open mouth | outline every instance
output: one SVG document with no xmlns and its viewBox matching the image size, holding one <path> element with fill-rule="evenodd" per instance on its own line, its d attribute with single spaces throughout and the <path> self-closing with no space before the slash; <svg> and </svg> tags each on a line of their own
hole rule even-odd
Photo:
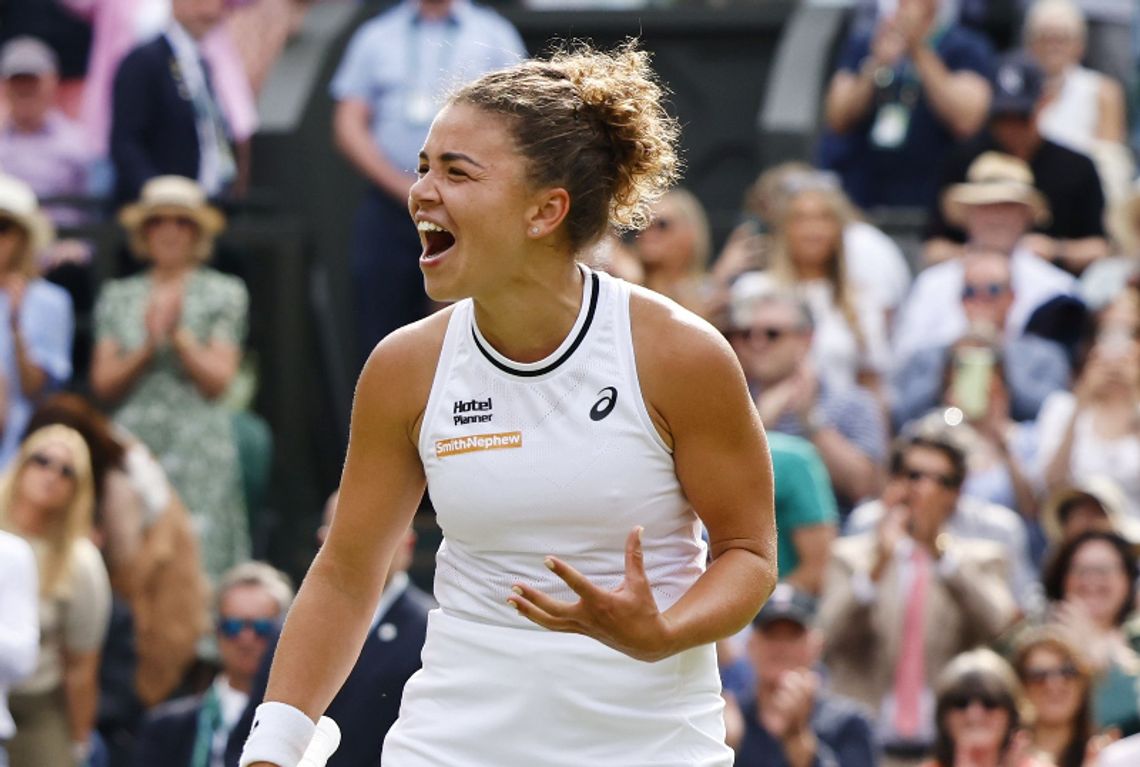
<svg viewBox="0 0 1140 767">
<path fill-rule="evenodd" d="M 436 224 L 426 221 L 421 221 L 416 224 L 424 246 L 424 250 L 421 259 L 433 259 L 439 257 L 453 246 L 456 240 L 451 232 Z"/>
</svg>

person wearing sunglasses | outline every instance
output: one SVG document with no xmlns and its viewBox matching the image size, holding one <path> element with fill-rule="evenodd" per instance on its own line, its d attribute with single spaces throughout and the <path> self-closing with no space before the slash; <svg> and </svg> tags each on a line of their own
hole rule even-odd
<svg viewBox="0 0 1140 767">
<path fill-rule="evenodd" d="M 169 479 L 201 532 L 201 548 L 205 570 L 214 583 L 232 565 L 250 558 L 250 533 L 231 409 L 220 401 L 238 374 L 248 319 L 249 296 L 243 281 L 206 266 L 225 223 L 222 213 L 206 201 L 205 191 L 196 181 L 178 176 L 160 176 L 147 181 L 139 201 L 124 208 L 118 218 L 128 234 L 131 250 L 148 267 L 137 275 L 108 281 L 101 287 L 95 310 L 95 344 L 90 371 L 91 391 L 112 414 L 113 420 L 143 442 L 166 468 Z"/>
<path fill-rule="evenodd" d="M 1108 738 L 1096 735 L 1092 722 L 1091 688 L 1093 683 L 1091 671 L 1082 652 L 1062 631 L 1046 626 L 1027 631 L 1017 640 L 1012 658 L 1012 663 L 1024 687 L 1028 701 L 1036 713 L 1035 721 L 1028 730 L 1033 748 L 1051 761 L 1057 767 L 1081 767 L 1094 763 L 1096 754 Z"/>
<path fill-rule="evenodd" d="M 632 252 L 642 267 L 645 286 L 676 301 L 683 306 L 705 317 L 709 317 L 709 285 L 705 270 L 709 262 L 712 243 L 707 215 L 701 202 L 691 191 L 677 187 L 668 192 L 653 206 L 653 217 L 648 227 L 637 235 L 633 242 Z"/>
<path fill-rule="evenodd" d="M 24 440 L 16 457 L 0 477 L 0 527 L 27 539 L 35 553 L 39 571 L 40 654 L 33 674 L 11 691 L 10 706 L 17 733 L 8 745 L 11 767 L 82 764 L 91 752 L 99 693 L 99 657 L 107 631 L 112 599 L 108 576 L 100 554 L 92 541 L 93 481 L 88 448 L 78 432 L 59 424 L 37 430 Z"/>
<path fill-rule="evenodd" d="M 138 767 L 219 767 L 226 762 L 227 754 L 235 754 L 247 733 L 237 726 L 247 707 L 253 685 L 267 651 L 276 638 L 281 623 L 293 599 L 293 588 L 287 576 L 266 563 L 253 561 L 237 565 L 225 573 L 218 587 L 216 629 L 220 669 L 211 686 L 201 695 L 180 698 L 157 707 L 149 714 L 136 743 L 134 763 Z"/>
<path fill-rule="evenodd" d="M 966 458 L 958 446 L 946 437 L 915 435 L 902 438 L 893 451 L 891 475 L 880 503 L 855 510 L 850 522 L 858 521 L 863 531 L 836 540 L 825 578 L 818 622 L 825 638 L 824 661 L 830 671 L 833 691 L 859 700 L 877 714 L 876 729 L 887 767 L 915 765 L 935 740 L 934 681 L 939 670 L 957 654 L 994 639 L 1015 620 L 1017 608 L 1007 575 L 1009 551 L 996 541 L 958 535 L 951 521 L 957 511 Z"/>
<path fill-rule="evenodd" d="M 1023 690 L 1013 670 L 1005 660 L 989 649 L 981 648 L 958 655 L 948 664 L 938 678 L 936 700 L 937 737 L 933 749 L 933 758 L 923 763 L 922 767 L 1050 767 L 1049 763 L 1038 758 L 1029 752 L 1020 733 L 1025 725 L 1029 724 L 1031 710 L 1026 704 Z"/>
</svg>

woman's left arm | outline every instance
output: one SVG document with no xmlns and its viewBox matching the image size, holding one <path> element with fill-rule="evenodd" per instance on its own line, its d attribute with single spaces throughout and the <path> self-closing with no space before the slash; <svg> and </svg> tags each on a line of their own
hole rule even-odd
<svg viewBox="0 0 1140 767">
<path fill-rule="evenodd" d="M 68 652 L 65 658 L 64 680 L 65 700 L 72 744 L 87 744 L 95 724 L 98 701 L 98 675 L 100 655 L 98 650 L 81 652 Z"/>
<path fill-rule="evenodd" d="M 645 574 L 639 530 L 629 536 L 626 543 L 626 578 L 615 591 L 600 589 L 560 559 L 548 557 L 548 566 L 582 598 L 576 603 L 562 602 L 520 582 L 510 600 L 523 616 L 551 630 L 586 634 L 632 657 L 651 662 L 732 635 L 748 624 L 773 590 L 777 576 L 772 467 L 764 433 L 737 360 L 730 347 L 712 327 L 687 312 L 636 295 L 630 304 L 638 372 L 651 417 L 673 447 L 676 472 L 685 494 L 707 529 L 712 561 L 707 570 L 677 602 L 662 613 L 657 608 Z"/>
<path fill-rule="evenodd" d="M 215 399 L 223 394 L 238 371 L 241 359 L 241 350 L 236 344 L 215 338 L 205 343 L 200 342 L 188 328 L 181 328 L 172 337 L 171 343 L 188 375 L 200 393 L 207 399 Z"/>
</svg>

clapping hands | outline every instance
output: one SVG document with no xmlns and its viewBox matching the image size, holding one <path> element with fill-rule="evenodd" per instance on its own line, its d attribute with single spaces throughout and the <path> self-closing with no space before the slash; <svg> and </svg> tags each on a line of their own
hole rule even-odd
<svg viewBox="0 0 1140 767">
<path fill-rule="evenodd" d="M 156 344 L 168 342 L 181 321 L 183 293 L 179 287 L 156 286 L 153 290 L 146 310 L 145 319 L 147 334 L 150 341 Z"/>
</svg>

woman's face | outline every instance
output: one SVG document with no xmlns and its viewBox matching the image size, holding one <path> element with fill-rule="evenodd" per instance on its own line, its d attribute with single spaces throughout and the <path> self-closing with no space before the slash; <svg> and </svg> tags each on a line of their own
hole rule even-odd
<svg viewBox="0 0 1140 767">
<path fill-rule="evenodd" d="M 944 716 L 944 725 L 957 753 L 972 752 L 990 753 L 1001 751 L 1011 724 L 1010 714 L 1003 704 L 988 693 L 980 692 L 976 694 L 950 694 L 950 703 Z"/>
<path fill-rule="evenodd" d="M 1061 20 L 1051 19 L 1040 22 L 1029 36 L 1028 45 L 1030 53 L 1038 63 L 1046 76 L 1052 77 L 1063 73 L 1065 69 L 1080 62 L 1083 55 L 1083 47 L 1078 31 L 1072 28 Z"/>
<path fill-rule="evenodd" d="M 10 271 L 15 267 L 21 253 L 27 245 L 27 234 L 22 226 L 10 218 L 0 217 L 0 273 L 5 273 Z"/>
<path fill-rule="evenodd" d="M 150 217 L 143 225 L 146 250 L 155 267 L 171 269 L 183 268 L 195 262 L 194 251 L 201 233 L 197 224 L 191 217 L 184 215 L 161 214 Z"/>
<path fill-rule="evenodd" d="M 690 270 L 694 256 L 695 232 L 679 206 L 668 197 L 664 197 L 655 207 L 653 219 L 649 227 L 637 237 L 635 252 L 647 271 L 664 271 L 681 274 Z"/>
<path fill-rule="evenodd" d="M 785 223 L 785 228 L 789 254 L 794 264 L 799 267 L 822 268 L 829 264 L 837 255 L 842 233 L 841 222 L 823 193 L 809 191 L 797 195 L 789 202 Z"/>
<path fill-rule="evenodd" d="M 1071 724 L 1079 711 L 1086 688 L 1086 683 L 1079 670 L 1066 655 L 1051 647 L 1044 645 L 1031 649 L 1025 660 L 1020 674 L 1028 697 L 1034 708 L 1039 723 L 1046 726 L 1059 726 Z"/>
<path fill-rule="evenodd" d="M 419 158 L 418 176 L 409 194 L 409 210 L 418 227 L 424 249 L 419 261 L 428 295 L 439 301 L 457 300 L 469 296 L 509 292 L 525 278 L 526 261 L 519 256 L 529 239 L 528 220 L 542 205 L 542 199 L 526 178 L 524 158 L 519 154 L 503 118 L 473 106 L 461 103 L 448 105 L 436 117 Z"/>
<path fill-rule="evenodd" d="M 1082 606 L 1096 624 L 1103 626 L 1116 625 L 1118 614 L 1128 598 L 1128 576 L 1116 548 L 1104 540 L 1089 540 L 1079 547 L 1072 558 L 1063 582 L 1064 599 L 1073 601 Z"/>
<path fill-rule="evenodd" d="M 42 445 L 28 455 L 24 463 L 20 476 L 18 489 L 22 501 L 37 508 L 51 512 L 63 512 L 73 499 L 77 489 L 75 464 L 71 450 L 62 444 L 49 442 Z"/>
</svg>

